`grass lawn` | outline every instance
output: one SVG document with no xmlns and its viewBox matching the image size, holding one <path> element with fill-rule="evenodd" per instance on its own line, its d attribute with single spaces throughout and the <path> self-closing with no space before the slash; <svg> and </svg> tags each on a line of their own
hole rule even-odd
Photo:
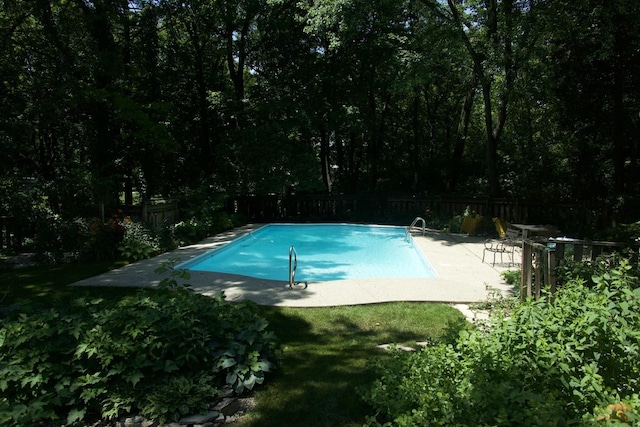
<svg viewBox="0 0 640 427">
<path fill-rule="evenodd" d="M 57 301 L 63 301 L 86 293 L 86 289 L 71 287 L 67 285 L 83 279 L 97 275 L 122 266 L 127 265 L 127 261 L 107 261 L 103 262 L 76 264 L 69 264 L 0 270 L 0 305 L 8 305 L 20 300 L 26 300 L 36 303 L 50 304 Z M 94 288 L 91 292 L 116 296 L 122 294 L 131 293 L 131 288 Z"/>
<path fill-rule="evenodd" d="M 235 424 L 241 426 L 306 426 L 361 426 L 371 411 L 360 399 L 357 389 L 368 385 L 375 379 L 368 363 L 376 358 L 389 356 L 387 351 L 376 348 L 378 344 L 393 343 L 416 347 L 416 341 L 427 341 L 454 334 L 468 325 L 459 311 L 447 305 L 431 303 L 389 303 L 373 305 L 318 308 L 258 307 L 259 311 L 270 323 L 269 328 L 276 333 L 282 346 L 281 367 L 268 377 L 268 383 L 254 392 L 256 407 Z M 21 299 L 47 304 L 82 295 L 93 295 L 103 297 L 117 297 L 135 292 L 134 288 L 74 288 L 66 285 L 120 266 L 123 262 L 100 263 L 52 266 L 0 271 L 0 305 L 8 305 Z"/>
<path fill-rule="evenodd" d="M 442 336 L 457 332 L 466 326 L 466 321 L 459 311 L 447 305 L 430 303 L 387 303 L 374 305 L 325 308 L 295 308 L 261 307 L 261 311 L 282 342 L 281 368 L 273 375 L 271 382 L 255 393 L 256 408 L 240 419 L 237 425 L 262 427 L 277 426 L 362 426 L 366 416 L 371 414 L 371 410 L 361 400 L 356 389 L 369 385 L 374 378 L 368 363 L 375 358 L 387 357 L 388 352 L 375 347 L 381 343 L 395 343 L 415 347 L 417 341 L 435 340 Z"/>
</svg>

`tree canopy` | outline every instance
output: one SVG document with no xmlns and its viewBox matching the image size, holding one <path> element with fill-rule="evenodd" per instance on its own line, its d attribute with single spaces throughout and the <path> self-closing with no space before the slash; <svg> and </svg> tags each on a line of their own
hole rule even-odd
<svg viewBox="0 0 640 427">
<path fill-rule="evenodd" d="M 28 182 L 54 212 L 80 216 L 87 207 L 132 202 L 132 194 L 173 196 L 195 186 L 226 193 L 284 194 L 288 192 L 432 194 L 455 193 L 547 200 L 624 200 L 640 193 L 640 3 L 620 0 L 610 2 L 551 0 L 313 0 L 0 0 L 0 116 L 0 142 L 3 154 L 0 182 L 0 214 L 8 214 L 16 203 L 16 190 Z"/>
</svg>

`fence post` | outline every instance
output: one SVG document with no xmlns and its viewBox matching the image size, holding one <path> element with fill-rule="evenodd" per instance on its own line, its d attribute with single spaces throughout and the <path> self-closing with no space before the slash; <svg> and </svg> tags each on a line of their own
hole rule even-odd
<svg viewBox="0 0 640 427">
<path fill-rule="evenodd" d="M 553 295 L 556 291 L 556 274 L 555 276 L 557 258 L 556 260 L 556 250 L 553 248 L 549 248 L 547 252 L 547 270 L 546 277 L 548 277 L 550 287 L 550 291 Z"/>
<path fill-rule="evenodd" d="M 530 296 L 531 296 L 532 277 L 533 268 L 532 270 L 532 248 L 531 243 L 528 239 L 523 242 L 522 258 L 521 287 L 521 297 L 523 300 Z"/>
</svg>

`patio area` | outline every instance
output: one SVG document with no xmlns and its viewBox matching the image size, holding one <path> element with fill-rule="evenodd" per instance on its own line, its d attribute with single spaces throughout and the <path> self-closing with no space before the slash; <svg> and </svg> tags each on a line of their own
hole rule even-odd
<svg viewBox="0 0 640 427">
<path fill-rule="evenodd" d="M 485 301 L 489 295 L 489 287 L 496 289 L 506 295 L 513 289 L 503 281 L 500 272 L 509 269 L 509 264 L 482 263 L 482 255 L 485 238 L 427 230 L 425 236 L 414 235 L 415 240 L 437 273 L 437 278 L 339 280 L 327 282 L 311 282 L 306 285 L 297 285 L 290 289 L 288 282 L 266 280 L 236 275 L 191 271 L 189 279 L 183 282 L 189 283 L 194 291 L 207 295 L 211 295 L 224 291 L 228 301 L 251 300 L 261 305 L 300 307 L 314 307 L 365 304 L 398 301 L 422 301 L 461 304 Z M 182 262 L 230 241 L 261 226 L 263 224 L 250 224 L 208 238 L 197 244 L 183 247 L 150 259 L 137 262 L 101 275 L 76 282 L 74 286 L 105 286 L 156 287 L 165 276 L 155 273 L 156 269 L 168 261 Z"/>
</svg>

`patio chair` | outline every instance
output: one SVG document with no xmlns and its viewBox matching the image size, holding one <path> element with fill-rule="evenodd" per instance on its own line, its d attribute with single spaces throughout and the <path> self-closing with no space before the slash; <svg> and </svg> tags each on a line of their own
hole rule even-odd
<svg viewBox="0 0 640 427">
<path fill-rule="evenodd" d="M 496 257 L 499 253 L 501 263 L 505 263 L 503 257 L 506 253 L 510 258 L 509 265 L 515 265 L 514 256 L 515 258 L 515 247 L 522 247 L 522 235 L 518 230 L 511 228 L 505 228 L 501 234 L 500 232 L 501 238 L 498 240 L 488 240 L 484 242 L 484 245 L 482 263 L 485 260 L 486 252 L 493 253 L 493 261 L 492 266 L 495 266 Z M 499 232 L 498 226 L 498 222 L 494 221 Z"/>
<path fill-rule="evenodd" d="M 496 260 L 496 256 L 500 253 L 500 262 L 504 263 L 503 255 L 508 254 L 511 258 L 511 263 L 513 263 L 513 249 L 510 249 L 505 243 L 505 239 L 498 240 L 488 240 L 484 242 L 484 245 L 482 261 L 484 264 L 486 252 L 493 253 L 493 259 L 492 266 L 495 266 Z"/>
<path fill-rule="evenodd" d="M 506 234 L 503 240 L 504 240 L 505 245 L 511 249 L 511 256 L 512 264 L 516 265 L 515 264 L 515 247 L 522 249 L 523 239 L 523 234 L 519 230 L 512 228 L 506 228 Z"/>
</svg>

